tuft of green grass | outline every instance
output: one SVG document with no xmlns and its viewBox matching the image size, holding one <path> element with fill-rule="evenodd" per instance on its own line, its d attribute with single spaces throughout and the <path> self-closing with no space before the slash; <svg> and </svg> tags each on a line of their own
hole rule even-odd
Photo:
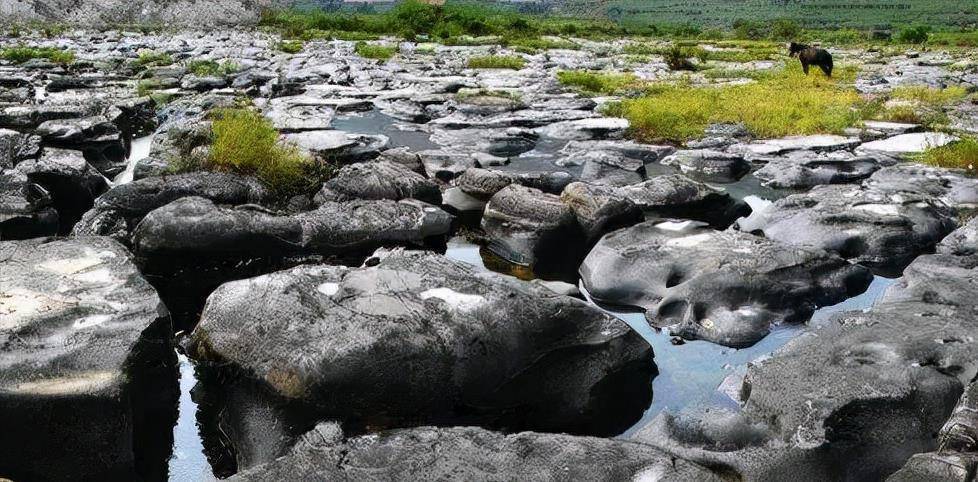
<svg viewBox="0 0 978 482">
<path fill-rule="evenodd" d="M 293 40 L 291 41 L 283 41 L 279 42 L 276 46 L 277 49 L 283 52 L 291 54 L 295 54 L 301 52 L 304 46 L 302 41 Z"/>
<path fill-rule="evenodd" d="M 456 93 L 455 97 L 457 100 L 464 101 L 470 99 L 486 97 L 495 97 L 519 102 L 522 97 L 518 92 L 503 90 L 473 89 L 463 88 Z"/>
<path fill-rule="evenodd" d="M 761 137 L 777 137 L 823 133 L 837 133 L 860 122 L 860 97 L 854 89 L 843 86 L 852 82 L 855 76 L 855 69 L 838 69 L 837 79 L 828 79 L 819 74 L 806 76 L 797 67 L 774 72 L 750 84 L 719 87 L 693 87 L 681 84 L 670 84 L 651 86 L 648 94 L 640 98 L 627 100 L 610 108 L 610 113 L 629 119 L 634 136 L 642 140 L 663 140 L 679 142 L 701 137 L 706 127 L 712 123 L 743 123 L 754 134 Z"/>
<path fill-rule="evenodd" d="M 491 55 L 489 56 L 480 56 L 470 58 L 467 63 L 467 68 L 480 69 L 509 69 L 518 70 L 523 68 L 525 64 L 525 60 L 519 56 L 509 56 Z"/>
<path fill-rule="evenodd" d="M 907 100 L 934 107 L 943 107 L 963 100 L 967 97 L 968 93 L 965 88 L 958 86 L 950 86 L 942 89 L 925 86 L 900 86 L 893 89 L 890 96 L 895 99 Z"/>
<path fill-rule="evenodd" d="M 356 44 L 354 50 L 356 53 L 362 57 L 370 59 L 387 60 L 394 56 L 399 50 L 397 46 L 391 46 L 371 44 L 361 41 Z"/>
<path fill-rule="evenodd" d="M 638 83 L 637 77 L 631 73 L 603 72 L 576 70 L 571 71 L 561 71 L 557 73 L 557 79 L 561 84 L 577 88 L 588 93 L 599 94 L 616 94 L 630 87 L 635 87 Z"/>
<path fill-rule="evenodd" d="M 20 45 L 21 46 L 11 47 L 0 49 L 0 59 L 6 60 L 16 63 L 22 63 L 32 59 L 46 59 L 57 64 L 66 65 L 73 63 L 75 59 L 75 54 L 71 51 L 48 47 L 31 47 Z"/>
<path fill-rule="evenodd" d="M 136 86 L 136 92 L 139 97 L 149 96 L 162 87 L 160 83 L 157 79 L 143 79 L 138 82 Z"/>
<path fill-rule="evenodd" d="M 963 169 L 973 176 L 977 174 L 976 167 L 978 164 L 978 139 L 972 138 L 966 138 L 943 146 L 930 149 L 927 150 L 915 159 L 921 162 L 938 167 Z"/>
<path fill-rule="evenodd" d="M 239 66 L 235 63 L 230 61 L 218 62 L 211 60 L 194 60 L 187 63 L 186 66 L 189 72 L 200 77 L 211 76 L 217 76 L 221 77 L 234 74 L 239 70 Z"/>
<path fill-rule="evenodd" d="M 298 148 L 280 143 L 278 131 L 272 126 L 271 122 L 259 113 L 249 109 L 220 109 L 211 114 L 214 119 L 212 124 L 213 140 L 209 157 L 203 167 L 207 169 L 234 172 L 257 177 L 272 190 L 283 195 L 306 191 L 322 181 L 315 175 L 316 163 L 301 153 Z"/>
<path fill-rule="evenodd" d="M 174 61 L 170 55 L 164 52 L 144 51 L 139 53 L 135 63 L 138 67 L 161 66 L 167 66 L 173 64 Z"/>
</svg>

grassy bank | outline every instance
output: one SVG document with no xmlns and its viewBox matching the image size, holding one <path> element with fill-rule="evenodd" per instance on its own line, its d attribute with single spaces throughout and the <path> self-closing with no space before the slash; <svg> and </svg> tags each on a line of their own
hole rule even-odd
<svg viewBox="0 0 978 482">
<path fill-rule="evenodd" d="M 828 79 L 819 74 L 805 75 L 795 66 L 763 76 L 750 84 L 721 87 L 694 87 L 683 84 L 653 84 L 645 87 L 646 95 L 633 99 L 629 99 L 611 107 L 609 113 L 627 118 L 630 122 L 635 136 L 640 140 L 681 142 L 700 137 L 711 123 L 742 123 L 755 135 L 761 137 L 775 137 L 824 133 L 837 133 L 858 123 L 864 117 L 859 108 L 863 102 L 855 90 L 849 86 L 855 77 L 855 69 L 840 68 L 835 79 Z"/>
</svg>

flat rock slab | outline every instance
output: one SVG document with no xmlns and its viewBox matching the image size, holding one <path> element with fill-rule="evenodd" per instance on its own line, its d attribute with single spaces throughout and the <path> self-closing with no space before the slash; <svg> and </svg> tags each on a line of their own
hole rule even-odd
<svg viewBox="0 0 978 482">
<path fill-rule="evenodd" d="M 627 119 L 615 118 L 597 117 L 599 118 L 591 118 L 558 122 L 539 128 L 535 131 L 541 136 L 557 139 L 574 140 L 596 140 L 621 138 L 630 125 Z"/>
<path fill-rule="evenodd" d="M 931 148 L 941 147 L 958 139 L 957 137 L 948 134 L 935 132 L 901 134 L 888 138 L 870 142 L 861 145 L 854 150 L 858 154 L 867 154 L 880 153 L 895 156 L 905 156 L 920 153 Z"/>
<path fill-rule="evenodd" d="M 579 300 L 557 294 L 547 288 L 490 272 L 430 252 L 379 252 L 362 268 L 308 265 L 222 285 L 209 298 L 193 337 L 194 351 L 201 360 L 217 362 L 253 380 L 279 398 L 305 404 L 320 419 L 337 418 L 348 421 L 383 420 L 390 425 L 438 420 L 450 424 L 473 423 L 545 430 L 611 435 L 635 422 L 650 401 L 652 371 L 651 347 L 623 322 Z M 622 388 L 636 395 L 622 398 Z M 258 442 L 243 440 L 244 446 Z"/>
<path fill-rule="evenodd" d="M 704 339 L 727 346 L 744 347 L 752 345 L 768 333 L 771 325 L 786 322 L 805 322 L 816 307 L 831 305 L 864 291 L 873 277 L 869 271 L 820 250 L 799 248 L 745 233 L 730 231 L 719 232 L 690 223 L 650 221 L 606 235 L 586 257 L 580 269 L 582 283 L 595 301 L 620 306 L 631 306 L 645 309 L 648 321 L 657 326 L 673 326 L 672 333 L 691 339 Z"/>
<path fill-rule="evenodd" d="M 743 144 L 732 146 L 729 151 L 743 154 L 760 155 L 778 155 L 793 151 L 803 150 L 820 152 L 842 150 L 849 150 L 859 145 L 861 141 L 857 138 L 834 135 L 813 135 L 809 136 L 794 136 L 777 139 L 764 140 L 749 144 Z"/>
<path fill-rule="evenodd" d="M 934 167 L 913 163 L 903 163 L 879 170 L 862 184 L 866 187 L 891 192 L 923 193 L 937 198 L 953 208 L 963 211 L 978 209 L 978 179 L 968 175 L 965 171 Z"/>
<path fill-rule="evenodd" d="M 0 473 L 18 480 L 91 479 L 136 479 L 136 462 L 139 458 L 164 470 L 169 451 L 165 445 L 176 413 L 175 360 L 170 342 L 171 327 L 167 312 L 153 288 L 140 276 L 126 248 L 108 238 L 86 237 L 52 241 L 0 242 L 0 346 L 0 421 L 5 429 L 0 441 Z M 152 478 L 153 473 L 142 473 L 138 478 Z"/>
<path fill-rule="evenodd" d="M 897 275 L 917 256 L 929 250 L 956 227 L 954 211 L 940 200 L 926 194 L 901 191 L 888 191 L 851 185 L 829 185 L 816 187 L 806 193 L 794 195 L 778 200 L 748 221 L 738 221 L 739 229 L 746 231 L 760 231 L 767 237 L 784 243 L 821 249 L 836 253 L 845 258 L 872 268 L 883 274 Z"/>
<path fill-rule="evenodd" d="M 472 480 L 586 480 L 590 481 L 643 480 L 679 481 L 688 480 L 711 482 L 723 480 L 707 469 L 680 459 L 674 459 L 645 445 L 608 439 L 528 432 L 506 435 L 472 427 L 445 428 L 423 427 L 393 431 L 344 440 L 337 424 L 321 424 L 306 434 L 288 456 L 228 479 L 235 481 L 266 481 L 319 479 L 339 481 L 373 479 L 401 481 Z"/>
</svg>

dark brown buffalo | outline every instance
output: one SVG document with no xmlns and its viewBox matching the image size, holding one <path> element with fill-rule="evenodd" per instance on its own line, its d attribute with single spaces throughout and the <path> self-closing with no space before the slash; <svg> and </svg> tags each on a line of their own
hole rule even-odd
<svg viewBox="0 0 978 482">
<path fill-rule="evenodd" d="M 804 71 L 807 76 L 810 65 L 818 66 L 828 77 L 832 77 L 833 63 L 832 55 L 824 49 L 796 43 L 792 42 L 789 46 L 789 55 L 793 57 L 797 56 L 801 62 Z"/>
</svg>

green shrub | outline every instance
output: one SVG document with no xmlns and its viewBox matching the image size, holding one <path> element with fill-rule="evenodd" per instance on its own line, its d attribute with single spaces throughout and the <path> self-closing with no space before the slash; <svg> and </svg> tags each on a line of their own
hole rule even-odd
<svg viewBox="0 0 978 482">
<path fill-rule="evenodd" d="M 737 19 L 732 25 L 735 37 L 739 39 L 752 40 L 758 40 L 767 37 L 768 33 L 767 25 L 763 22 L 743 19 Z"/>
<path fill-rule="evenodd" d="M 30 47 L 22 46 L 11 47 L 0 49 L 0 59 L 6 60 L 16 63 L 22 63 L 32 59 L 45 59 L 58 64 L 67 65 L 73 63 L 75 59 L 75 55 L 71 51 L 48 47 Z"/>
<path fill-rule="evenodd" d="M 695 87 L 671 84 L 654 86 L 646 96 L 622 102 L 615 110 L 615 114 L 628 118 L 636 137 L 643 140 L 665 140 L 678 142 L 701 137 L 708 124 L 720 122 L 743 123 L 754 134 L 761 137 L 776 137 L 822 133 L 837 133 L 860 122 L 860 97 L 854 89 L 842 86 L 852 82 L 855 76 L 854 69 L 838 69 L 837 79 L 827 79 L 820 75 L 805 76 L 798 67 L 770 74 L 751 84 L 717 87 Z"/>
<path fill-rule="evenodd" d="M 696 70 L 696 66 L 689 59 L 701 54 L 693 48 L 680 47 L 679 45 L 674 45 L 666 50 L 664 54 L 665 61 L 670 70 L 677 71 L 689 71 Z"/>
<path fill-rule="evenodd" d="M 364 42 L 358 42 L 355 46 L 355 52 L 362 57 L 371 59 L 388 60 L 398 51 L 398 47 L 394 46 L 377 45 Z"/>
<path fill-rule="evenodd" d="M 972 138 L 964 138 L 964 139 L 939 147 L 929 149 L 916 158 L 921 162 L 938 167 L 963 169 L 973 176 L 977 174 L 976 167 L 978 165 L 978 139 Z"/>
<path fill-rule="evenodd" d="M 314 188 L 322 179 L 314 174 L 318 164 L 302 154 L 295 146 L 284 145 L 279 142 L 279 134 L 267 119 L 257 112 L 247 109 L 226 109 L 216 111 L 212 114 L 214 119 L 212 124 L 213 140 L 209 157 L 203 167 L 207 169 L 225 171 L 255 176 L 276 192 L 283 195 L 305 191 Z"/>
<path fill-rule="evenodd" d="M 138 67 L 159 66 L 165 66 L 173 64 L 174 61 L 170 55 L 164 52 L 144 51 L 139 53 L 135 63 Z"/>
<path fill-rule="evenodd" d="M 222 62 L 218 62 L 211 60 L 194 60 L 187 63 L 187 67 L 188 71 L 195 75 L 203 77 L 206 76 L 225 76 L 234 74 L 239 70 L 239 66 L 235 63 L 230 61 Z"/>
<path fill-rule="evenodd" d="M 519 56 L 507 56 L 491 55 L 489 56 L 480 56 L 470 58 L 467 63 L 467 68 L 480 69 L 509 69 L 518 70 L 523 68 L 525 64 L 525 60 Z"/>
<path fill-rule="evenodd" d="M 295 54 L 301 52 L 303 49 L 303 42 L 295 40 L 291 41 L 282 41 L 277 44 L 277 49 L 283 52 L 291 54 Z"/>
<path fill-rule="evenodd" d="M 798 38 L 801 34 L 802 30 L 799 24 L 795 21 L 791 19 L 778 19 L 780 20 L 775 20 L 771 26 L 770 37 L 779 40 L 793 40 Z"/>
<path fill-rule="evenodd" d="M 920 25 L 908 26 L 900 30 L 896 37 L 896 40 L 901 43 L 912 44 L 923 44 L 929 39 L 931 30 L 930 26 Z"/>
<path fill-rule="evenodd" d="M 607 94 L 615 94 L 629 87 L 637 86 L 638 78 L 634 74 L 628 73 L 600 72 L 576 70 L 574 71 L 561 71 L 557 73 L 557 79 L 561 84 L 578 88 L 588 93 Z"/>
</svg>

